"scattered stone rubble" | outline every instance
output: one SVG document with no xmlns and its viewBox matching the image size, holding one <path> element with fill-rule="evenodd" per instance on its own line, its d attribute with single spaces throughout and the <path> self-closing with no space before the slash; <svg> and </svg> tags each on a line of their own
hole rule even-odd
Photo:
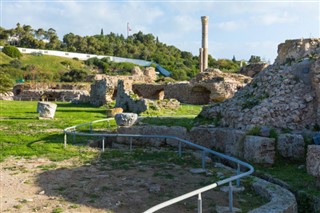
<svg viewBox="0 0 320 213">
<path fill-rule="evenodd" d="M 246 66 L 241 67 L 241 68 L 238 73 L 243 75 L 248 76 L 252 78 L 257 74 L 264 70 L 265 68 L 269 66 L 269 64 L 267 63 L 261 62 L 259 63 L 252 63 Z"/>
</svg>

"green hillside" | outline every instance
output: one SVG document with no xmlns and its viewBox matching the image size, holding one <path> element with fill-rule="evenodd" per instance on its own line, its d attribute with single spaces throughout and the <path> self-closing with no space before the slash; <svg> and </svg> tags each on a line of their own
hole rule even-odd
<svg viewBox="0 0 320 213">
<path fill-rule="evenodd" d="M 4 64 L 8 64 L 12 59 L 13 61 L 13 59 L 2 52 L 0 52 L 0 65 Z"/>
<path fill-rule="evenodd" d="M 22 63 L 22 67 L 26 67 L 28 65 L 34 65 L 40 70 L 44 72 L 53 72 L 66 71 L 69 69 L 73 68 L 77 69 L 82 68 L 83 64 L 81 61 L 79 61 L 67 58 L 55 56 L 43 55 L 37 56 L 28 54 L 24 54 L 22 58 L 20 59 Z M 63 65 L 63 64 L 67 64 L 68 65 Z"/>
</svg>

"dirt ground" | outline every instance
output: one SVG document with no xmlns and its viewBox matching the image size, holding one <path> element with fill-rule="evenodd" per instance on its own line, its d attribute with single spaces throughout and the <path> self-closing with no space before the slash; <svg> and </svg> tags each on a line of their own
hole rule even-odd
<svg viewBox="0 0 320 213">
<path fill-rule="evenodd" d="M 72 212 L 77 213 L 82 212 L 137 213 L 142 212 L 153 206 L 169 199 L 183 194 L 199 188 L 213 182 L 217 174 L 193 174 L 185 167 L 169 163 L 156 165 L 148 165 L 141 162 L 135 162 L 134 167 L 114 169 L 108 162 L 100 162 L 83 164 L 79 158 L 71 159 L 59 162 L 55 162 L 42 158 L 32 158 L 28 159 L 11 157 L 0 163 L 0 196 L 0 212 L 40 212 L 47 213 Z M 202 194 L 204 212 L 216 212 L 216 206 L 228 206 L 228 194 L 217 189 Z M 164 213 L 197 212 L 197 197 L 196 196 L 160 211 Z M 237 197 L 233 205 L 239 206 Z"/>
</svg>

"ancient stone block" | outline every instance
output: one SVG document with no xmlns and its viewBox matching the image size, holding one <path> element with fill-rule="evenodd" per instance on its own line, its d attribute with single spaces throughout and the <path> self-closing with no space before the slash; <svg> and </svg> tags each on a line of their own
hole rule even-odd
<svg viewBox="0 0 320 213">
<path fill-rule="evenodd" d="M 210 149 L 213 149 L 235 157 L 243 157 L 243 149 L 245 136 L 246 136 L 244 132 L 239 130 L 223 128 L 215 128 L 199 127 L 191 128 L 190 135 L 191 142 L 201 145 Z"/>
<path fill-rule="evenodd" d="M 190 139 L 190 141 L 194 143 L 205 147 L 210 149 L 215 148 L 214 143 L 215 134 L 215 130 L 214 128 L 200 127 L 193 127 L 190 131 L 189 135 Z"/>
<path fill-rule="evenodd" d="M 119 127 L 116 131 L 120 134 L 126 134 L 147 135 L 174 136 L 183 139 L 187 139 L 187 132 L 186 128 L 182 127 L 174 126 L 170 127 L 164 126 L 132 126 L 130 127 Z M 132 138 L 133 145 L 149 145 L 157 147 L 162 146 L 168 144 L 168 145 L 177 147 L 179 143 L 177 140 L 173 139 L 157 138 L 150 137 L 148 138 Z M 130 139 L 126 138 L 118 137 L 117 141 L 120 143 L 128 143 Z"/>
<path fill-rule="evenodd" d="M 306 162 L 307 166 L 307 170 L 308 174 L 312 175 L 319 178 L 320 176 L 320 145 L 309 145 L 307 151 L 307 158 Z"/>
<path fill-rule="evenodd" d="M 275 160 L 275 139 L 256 136 L 246 136 L 244 143 L 244 159 L 245 159 L 254 163 L 269 164 L 273 164 Z"/>
<path fill-rule="evenodd" d="M 131 126 L 137 121 L 138 115 L 134 113 L 119 113 L 115 115 L 115 119 L 118 126 Z"/>
<path fill-rule="evenodd" d="M 38 102 L 37 108 L 37 112 L 39 112 L 40 116 L 40 118 L 54 118 L 55 113 L 57 106 L 56 104 L 48 102 Z"/>
<path fill-rule="evenodd" d="M 300 159 L 304 158 L 305 154 L 305 147 L 304 149 L 305 144 L 302 135 L 292 134 L 280 134 L 278 138 L 277 146 L 277 150 L 280 155 L 286 158 L 299 159 Z"/>
</svg>

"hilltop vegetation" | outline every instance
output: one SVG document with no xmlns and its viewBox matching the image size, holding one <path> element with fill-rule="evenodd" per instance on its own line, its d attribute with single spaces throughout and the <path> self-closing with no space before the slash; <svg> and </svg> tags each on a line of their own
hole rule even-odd
<svg viewBox="0 0 320 213">
<path fill-rule="evenodd" d="M 122 34 L 120 35 L 111 32 L 109 35 L 100 34 L 91 36 L 81 36 L 71 33 L 64 35 L 62 41 L 60 41 L 55 30 L 52 28 L 45 30 L 41 28 L 37 29 L 33 29 L 30 25 L 25 25 L 21 26 L 18 22 L 16 28 L 10 29 L 5 29 L 0 27 L 0 44 L 2 45 L 9 44 L 21 47 L 43 49 L 47 49 L 86 53 L 104 55 L 141 59 L 156 62 L 173 73 L 171 77 L 177 80 L 187 80 L 198 74 L 199 60 L 198 56 L 194 56 L 189 52 L 180 50 L 174 46 L 160 42 L 158 37 L 156 37 L 151 34 L 144 34 L 141 32 L 136 33 L 125 38 Z M 213 57 L 209 55 L 209 67 L 214 68 L 218 68 L 223 71 L 234 72 L 238 71 L 240 62 L 235 60 L 223 59 L 216 60 Z"/>
</svg>

